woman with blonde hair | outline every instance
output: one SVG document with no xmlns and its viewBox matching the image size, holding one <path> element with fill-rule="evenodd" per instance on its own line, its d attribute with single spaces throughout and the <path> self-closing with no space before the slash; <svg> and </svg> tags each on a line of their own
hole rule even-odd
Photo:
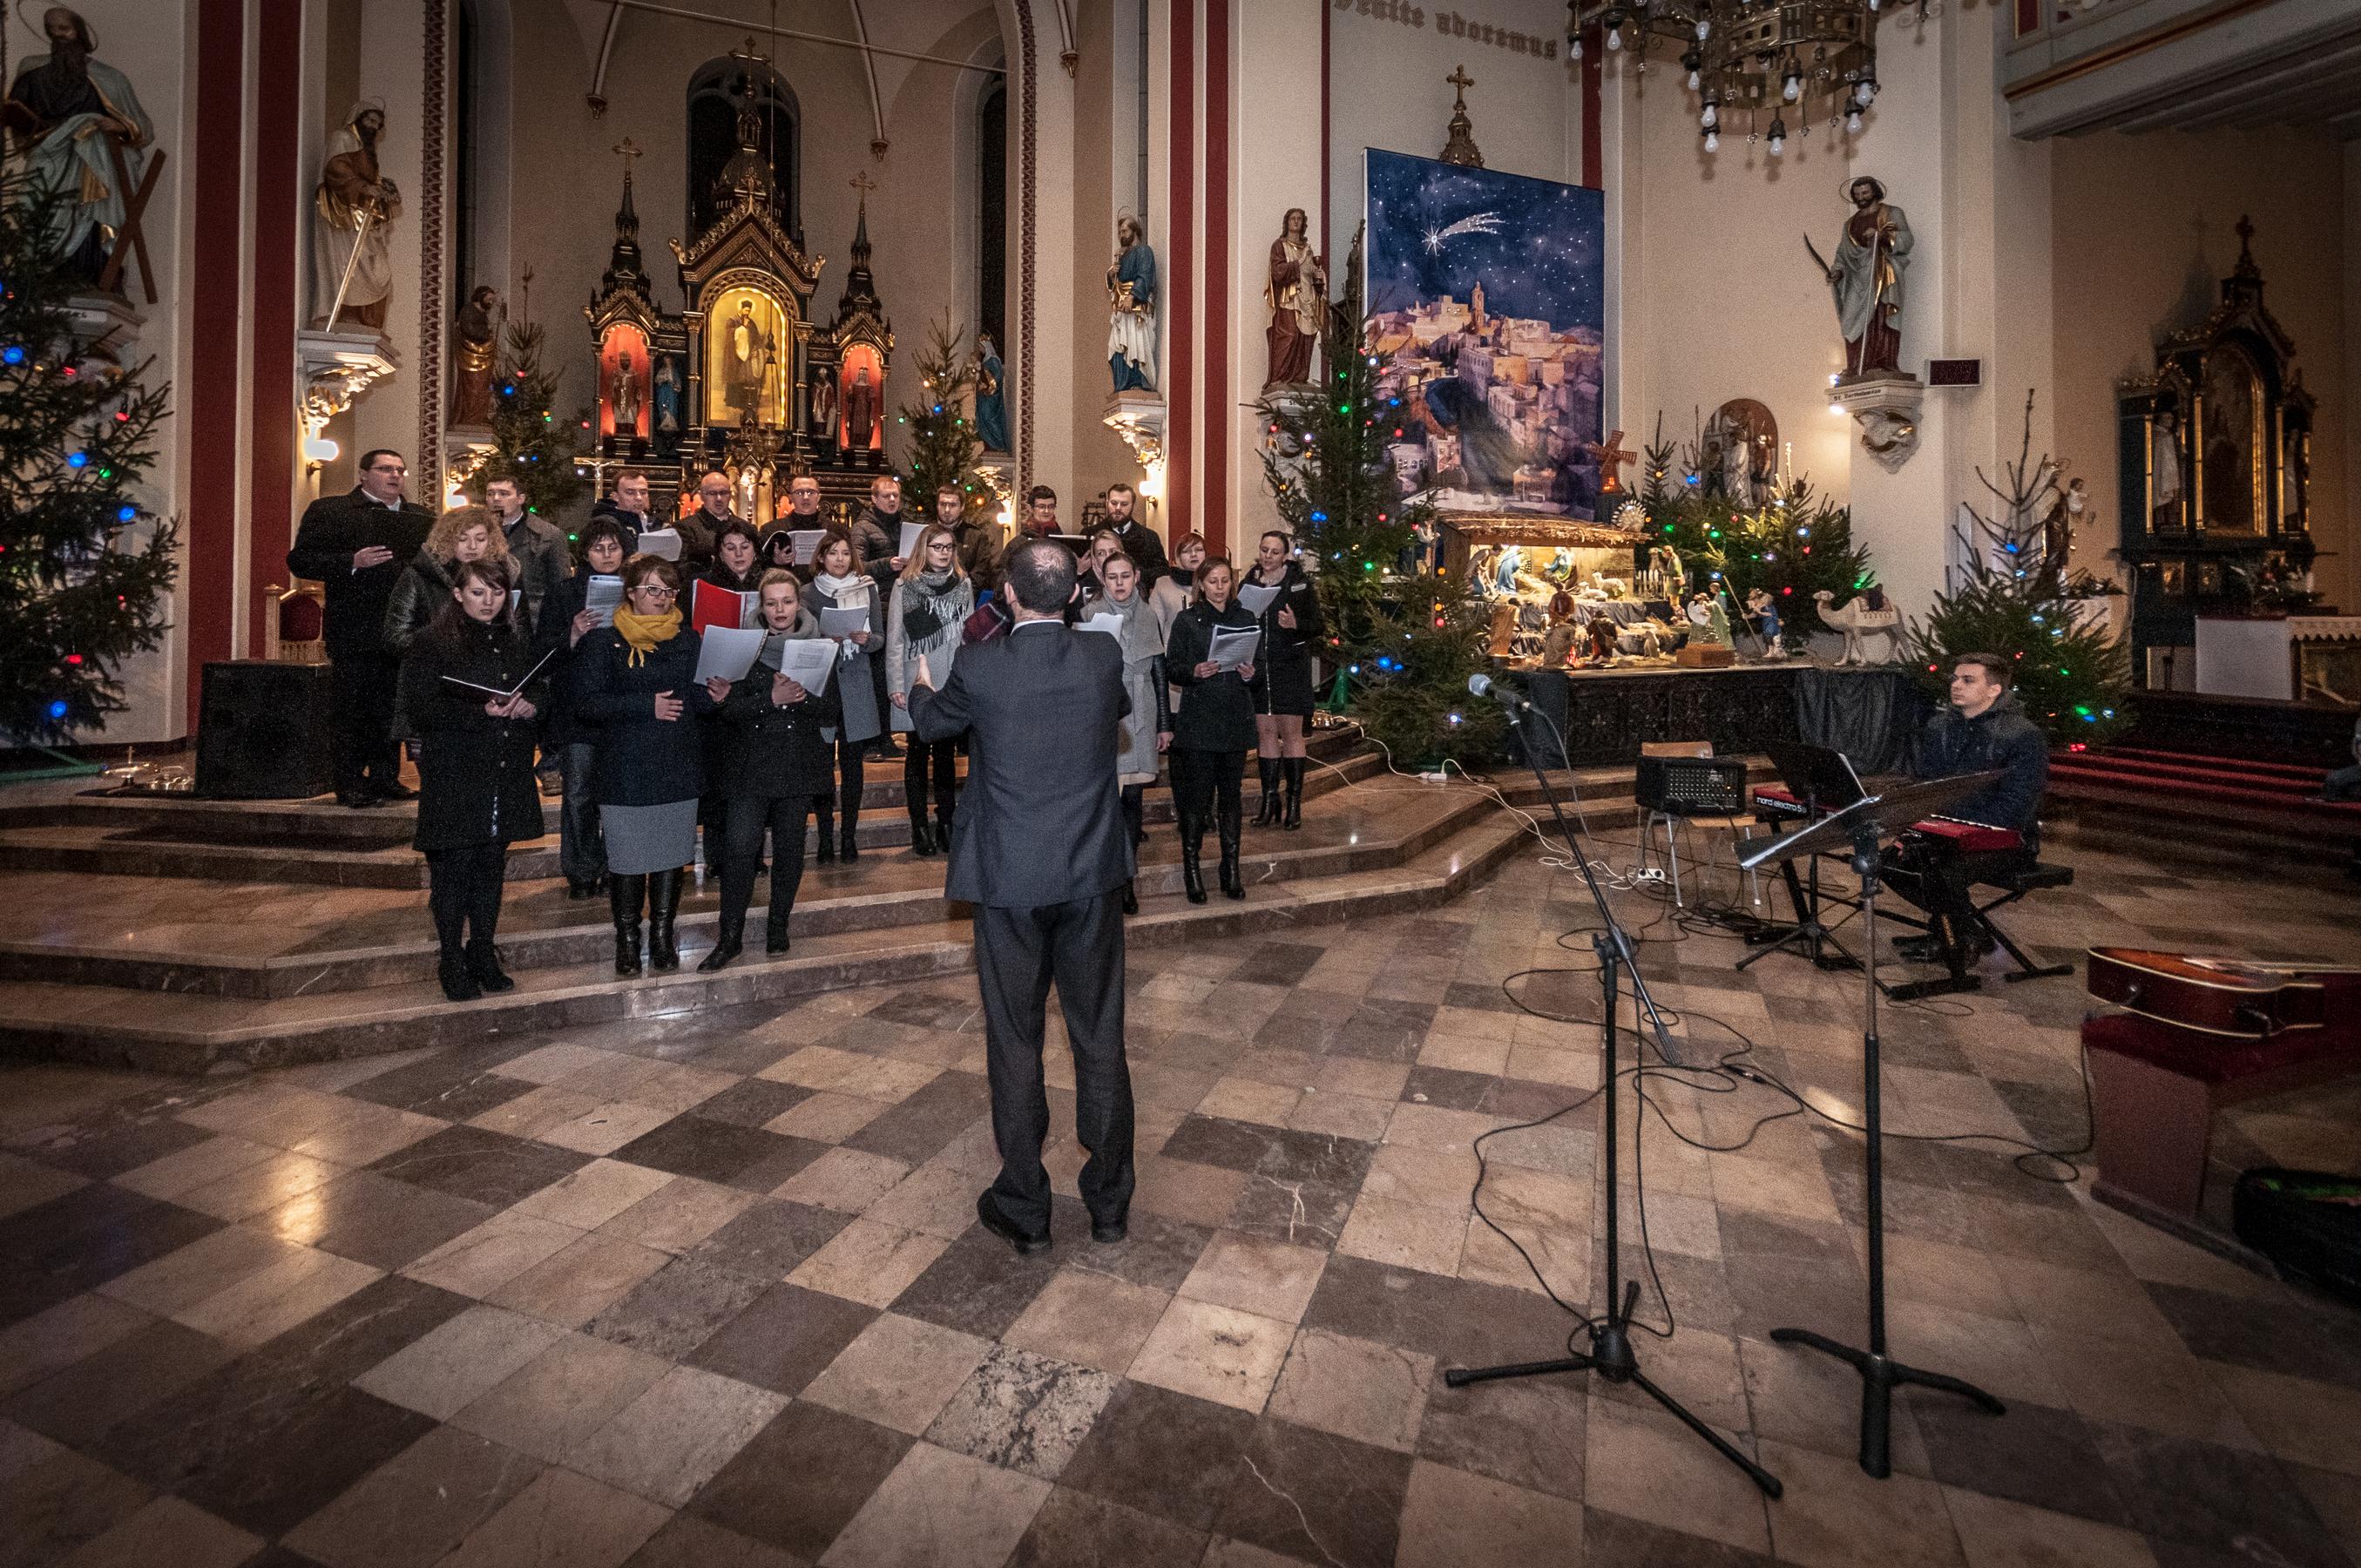
<svg viewBox="0 0 2361 1568">
<path fill-rule="evenodd" d="M 1193 531 L 1184 533 L 1171 544 L 1169 570 L 1153 584 L 1148 594 L 1149 605 L 1156 618 L 1160 636 L 1169 639 L 1174 620 L 1194 600 L 1194 575 L 1202 565 L 1209 547 L 1202 534 Z"/>
<path fill-rule="evenodd" d="M 454 567 L 463 562 L 484 562 L 497 566 L 506 579 L 513 583 L 519 575 L 503 533 L 486 506 L 471 505 L 447 510 L 435 521 L 420 553 L 402 573 L 388 603 L 384 640 L 398 653 L 407 655 L 417 638 L 454 599 Z M 513 621 L 519 620 L 513 594 L 501 612 Z"/>
<path fill-rule="evenodd" d="M 839 857 L 849 862 L 858 859 L 857 823 L 865 782 L 863 762 L 869 747 L 884 732 L 878 696 L 884 630 L 884 596 L 866 569 L 857 537 L 840 523 L 828 527 L 817 547 L 805 605 L 818 614 L 829 610 L 864 612 L 866 620 L 862 630 L 831 635 L 840 650 L 833 679 L 840 688 L 840 712 L 829 739 L 836 744 L 839 822 L 832 852 L 829 804 L 825 795 L 813 800 L 819 837 L 816 859 L 824 863 Z"/>
<path fill-rule="evenodd" d="M 914 855 L 922 858 L 950 848 L 956 806 L 956 739 L 928 743 L 916 735 L 907 703 L 919 662 L 925 659 L 932 683 L 939 690 L 950 669 L 975 600 L 973 586 L 958 562 L 958 535 L 952 528 L 937 523 L 922 532 L 893 590 L 887 619 L 885 668 L 894 730 L 909 734 L 905 759 L 905 790 Z M 930 772 L 937 826 L 931 828 L 927 818 Z"/>
</svg>

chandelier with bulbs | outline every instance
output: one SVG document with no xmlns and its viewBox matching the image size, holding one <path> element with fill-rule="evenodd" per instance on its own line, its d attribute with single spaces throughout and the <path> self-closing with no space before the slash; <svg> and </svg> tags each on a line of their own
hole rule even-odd
<svg viewBox="0 0 2361 1568">
<path fill-rule="evenodd" d="M 1689 89 L 1700 96 L 1699 126 L 1705 150 L 1717 151 L 1722 132 L 1742 122 L 1749 142 L 1763 138 L 1773 158 L 1783 153 L 1788 135 L 1809 136 L 1812 120 L 1824 115 L 1829 130 L 1857 131 L 1878 90 L 1874 36 L 1881 0 L 1569 0 L 1568 42 L 1574 58 L 1582 58 L 1585 37 L 1597 28 L 1608 50 L 1631 54 L 1641 71 L 1655 44 L 1676 53 Z M 1904 0 L 1921 22 L 1927 18 L 1930 0 Z"/>
</svg>

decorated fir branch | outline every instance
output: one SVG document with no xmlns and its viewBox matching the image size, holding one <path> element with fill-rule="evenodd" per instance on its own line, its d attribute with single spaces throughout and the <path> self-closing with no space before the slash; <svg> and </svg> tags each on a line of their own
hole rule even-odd
<svg viewBox="0 0 2361 1568">
<path fill-rule="evenodd" d="M 83 285 L 53 244 L 61 194 L 16 163 L 0 171 L 0 745 L 54 744 L 87 737 L 126 707 L 119 675 L 124 660 L 159 646 L 167 629 L 168 595 L 176 578 L 177 525 L 143 504 L 157 427 L 169 415 L 168 388 L 142 385 L 147 361 L 126 369 L 109 361 L 109 345 L 85 337 L 68 304 Z"/>
<path fill-rule="evenodd" d="M 1939 700 L 1954 659 L 1969 652 L 1994 652 L 2012 660 L 2016 696 L 2026 714 L 2056 745 L 2080 746 L 2105 742 L 2129 729 L 2130 656 L 2127 642 L 2110 630 L 2104 618 L 2085 616 L 2081 608 L 2105 587 L 2070 565 L 2077 488 L 2063 481 L 2062 466 L 2045 454 L 2037 463 L 2029 460 L 2033 394 L 2028 391 L 2020 458 L 2002 469 L 2006 488 L 1978 473 L 1997 504 L 1987 513 L 1968 510 L 1973 525 L 1953 530 L 1964 558 L 1922 622 L 1913 620 L 1908 631 L 1922 685 Z"/>
<path fill-rule="evenodd" d="M 1402 498 L 1385 449 L 1406 415 L 1400 399 L 1382 388 L 1378 357 L 1367 352 L 1360 234 L 1356 231 L 1340 299 L 1330 305 L 1322 334 L 1322 390 L 1276 387 L 1257 405 L 1264 428 L 1262 456 L 1267 486 L 1314 580 L 1327 628 L 1328 645 L 1319 652 L 1332 674 L 1328 707 L 1350 713 L 1401 765 L 1449 756 L 1472 761 L 1496 749 L 1503 726 L 1493 706 L 1466 704 L 1466 679 L 1488 665 L 1488 609 L 1462 576 L 1424 568 L 1434 523 L 1433 508 L 1421 497 Z"/>
<path fill-rule="evenodd" d="M 1641 499 L 1648 514 L 1650 544 L 1676 552 L 1693 592 L 1727 589 L 1729 605 L 1743 608 L 1757 588 L 1769 595 L 1780 618 L 1783 642 L 1792 651 L 1802 651 L 1817 627 L 1815 595 L 1825 590 L 1839 606 L 1875 582 L 1867 550 L 1851 539 L 1850 510 L 1816 495 L 1807 480 L 1798 477 L 1761 507 L 1742 507 L 1700 483 L 1693 464 L 1677 482 L 1669 478 L 1673 446 L 1661 441 L 1648 447 Z"/>
<path fill-rule="evenodd" d="M 962 494 L 964 512 L 971 518 L 992 508 L 994 494 L 974 468 L 984 444 L 964 410 L 976 384 L 975 360 L 966 350 L 967 332 L 954 325 L 947 309 L 939 321 L 929 323 L 928 345 L 915 355 L 920 397 L 898 410 L 897 422 L 910 432 L 905 515 L 932 521 L 935 492 L 939 486 L 956 485 Z"/>
<path fill-rule="evenodd" d="M 586 411 L 569 421 L 558 419 L 552 409 L 556 378 L 541 367 L 544 328 L 536 323 L 511 322 L 507 333 L 507 373 L 495 379 L 489 423 L 493 435 L 493 450 L 469 479 L 469 494 L 480 501 L 484 480 L 490 476 L 514 477 L 522 489 L 527 510 L 552 519 L 588 491 L 590 483 L 577 468 L 576 459 L 586 448 L 590 422 Z"/>
</svg>

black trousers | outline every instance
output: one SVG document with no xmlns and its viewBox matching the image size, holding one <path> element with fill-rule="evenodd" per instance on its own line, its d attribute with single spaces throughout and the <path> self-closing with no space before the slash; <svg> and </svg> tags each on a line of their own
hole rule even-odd
<svg viewBox="0 0 2361 1568">
<path fill-rule="evenodd" d="M 507 854 L 506 846 L 497 842 L 458 849 L 426 851 L 430 878 L 429 906 L 443 957 L 450 959 L 467 950 L 489 955 L 493 946 L 503 893 Z"/>
<path fill-rule="evenodd" d="M 806 795 L 768 796 L 732 796 L 726 798 L 720 876 L 722 925 L 729 927 L 742 921 L 751 901 L 766 829 L 772 838 L 769 910 L 773 918 L 780 918 L 792 909 L 804 871 L 805 820 L 814 798 Z"/>
<path fill-rule="evenodd" d="M 1882 878 L 1898 895 L 1949 927 L 1948 932 L 1939 931 L 1948 950 L 1956 950 L 1974 911 L 1972 889 L 1978 883 L 2026 869 L 2037 863 L 2037 853 L 2022 849 L 1993 851 L 1961 852 L 1922 837 L 1905 834 L 1882 854 Z"/>
<path fill-rule="evenodd" d="M 955 811 L 957 785 L 957 740 L 925 742 L 910 732 L 904 737 L 906 747 L 904 779 L 907 806 L 913 816 L 923 817 L 928 808 L 929 774 L 935 810 L 939 817 L 948 821 Z"/>
<path fill-rule="evenodd" d="M 1176 809 L 1185 817 L 1210 821 L 1216 800 L 1225 812 L 1242 811 L 1242 783 L 1243 752 L 1187 750 L 1176 747 L 1169 752 Z"/>
<path fill-rule="evenodd" d="M 340 796 L 379 791 L 399 783 L 401 747 L 392 733 L 400 663 L 390 652 L 368 652 L 335 656 L 332 665 L 333 698 L 335 706 L 334 751 L 335 789 Z"/>
<path fill-rule="evenodd" d="M 987 1063 L 994 1135 L 1004 1166 L 991 1190 L 1003 1215 L 1028 1234 L 1049 1232 L 1051 1190 L 1040 1153 L 1049 1128 L 1042 1063 L 1047 997 L 1055 982 L 1075 1065 L 1077 1139 L 1090 1156 L 1078 1179 L 1082 1201 L 1094 1221 L 1116 1222 L 1126 1217 L 1135 1181 L 1133 1096 L 1125 1049 L 1125 932 L 1118 892 L 1089 899 L 1030 908 L 974 907 L 972 926 L 987 1036 Z"/>
<path fill-rule="evenodd" d="M 589 743 L 575 742 L 555 749 L 562 775 L 560 870 L 570 885 L 588 886 L 608 874 L 598 804 L 592 799 L 591 780 L 596 751 Z"/>
</svg>

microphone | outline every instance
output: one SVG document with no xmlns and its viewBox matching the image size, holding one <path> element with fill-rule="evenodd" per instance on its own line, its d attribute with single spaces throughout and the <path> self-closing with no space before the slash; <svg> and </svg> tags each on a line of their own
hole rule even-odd
<svg viewBox="0 0 2361 1568">
<path fill-rule="evenodd" d="M 1488 674 L 1477 673 L 1468 677 L 1467 689 L 1472 695 L 1481 697 L 1488 697 L 1497 702 L 1513 715 L 1521 713 L 1531 707 L 1530 701 L 1509 688 L 1497 686 Z"/>
</svg>

